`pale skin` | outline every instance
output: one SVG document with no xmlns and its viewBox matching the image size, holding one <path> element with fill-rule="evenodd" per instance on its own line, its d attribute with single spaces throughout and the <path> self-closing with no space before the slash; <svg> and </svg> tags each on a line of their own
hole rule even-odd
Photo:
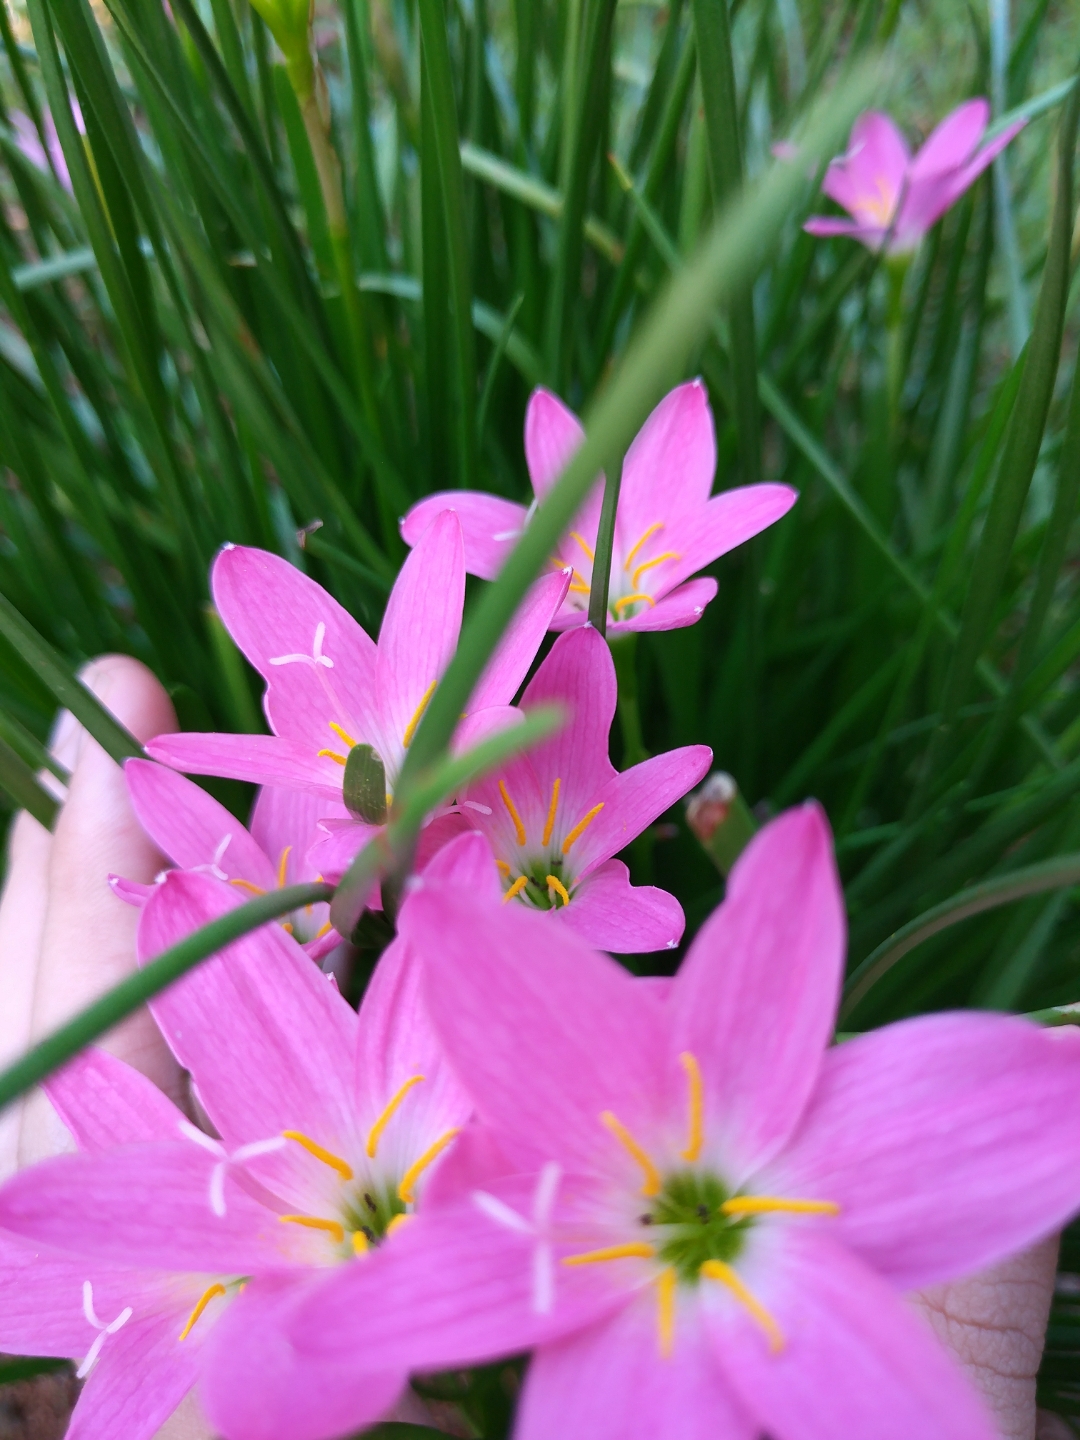
<svg viewBox="0 0 1080 1440">
<path fill-rule="evenodd" d="M 51 835 L 24 812 L 12 826 L 6 883 L 0 903 L 0 1066 L 112 985 L 134 966 L 137 912 L 117 899 L 105 883 L 109 872 L 150 883 L 166 862 L 141 830 L 129 806 L 121 771 L 67 715 L 58 724 L 53 753 L 73 773 L 68 794 Z M 979 1276 L 926 1292 L 915 1301 L 983 1394 L 1007 1440 L 1033 1440 L 1036 1431 L 1035 1382 L 1053 1287 L 1057 1240 L 1052 1240 Z M 141 742 L 178 728 L 169 698 L 150 672 L 129 657 L 110 656 L 91 663 L 83 676 L 101 700 Z M 0 1115 L 0 1178 L 72 1144 L 41 1094 Z M 150 1077 L 181 1104 L 185 1097 L 184 1079 L 145 1011 L 103 1039 L 105 1047 Z M 190 1398 L 159 1433 L 159 1440 L 208 1440 L 208 1434 Z"/>
</svg>

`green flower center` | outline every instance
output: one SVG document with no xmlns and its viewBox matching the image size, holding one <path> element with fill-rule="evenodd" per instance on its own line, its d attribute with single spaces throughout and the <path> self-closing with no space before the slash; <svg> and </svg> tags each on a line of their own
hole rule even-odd
<svg viewBox="0 0 1080 1440">
<path fill-rule="evenodd" d="M 342 1223 L 347 1232 L 362 1234 L 371 1245 L 377 1245 L 383 1240 L 392 1221 L 397 1217 L 406 1213 L 406 1205 L 399 1197 L 397 1190 L 368 1184 L 357 1188 L 343 1204 L 341 1215 Z"/>
<path fill-rule="evenodd" d="M 703 1263 L 712 1260 L 731 1264 L 741 1253 L 753 1221 L 749 1216 L 724 1214 L 721 1207 L 731 1194 L 716 1176 L 708 1171 L 686 1169 L 665 1176 L 661 1189 L 640 1217 L 639 1223 L 648 1230 L 648 1241 L 655 1247 L 658 1260 L 674 1268 L 683 1283 L 697 1283 Z"/>
</svg>

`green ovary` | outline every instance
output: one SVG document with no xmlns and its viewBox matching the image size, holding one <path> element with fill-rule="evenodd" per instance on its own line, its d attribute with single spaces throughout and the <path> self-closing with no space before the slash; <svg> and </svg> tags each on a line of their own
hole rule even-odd
<svg viewBox="0 0 1080 1440">
<path fill-rule="evenodd" d="M 728 1217 L 719 1209 L 730 1194 L 716 1176 L 707 1172 L 689 1169 L 665 1176 L 661 1191 L 648 1204 L 648 1209 L 642 1213 L 640 1223 L 648 1227 L 650 1242 L 656 1246 L 657 1259 L 674 1268 L 683 1283 L 697 1282 L 703 1262 L 717 1260 L 730 1264 L 742 1251 L 752 1220 L 748 1217 Z"/>
<path fill-rule="evenodd" d="M 365 1235 L 370 1244 L 376 1245 L 385 1237 L 388 1228 L 395 1217 L 406 1213 L 406 1206 L 400 1199 L 396 1190 L 381 1188 L 369 1183 L 356 1189 L 344 1207 L 341 1221 L 348 1232 L 358 1231 Z"/>
</svg>

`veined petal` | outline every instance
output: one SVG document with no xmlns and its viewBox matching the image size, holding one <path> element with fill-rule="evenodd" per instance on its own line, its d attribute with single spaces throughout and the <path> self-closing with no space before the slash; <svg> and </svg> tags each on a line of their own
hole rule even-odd
<svg viewBox="0 0 1080 1440">
<path fill-rule="evenodd" d="M 697 784 L 707 772 L 712 762 L 712 750 L 706 746 L 686 746 L 653 757 L 615 776 L 593 794 L 593 804 L 602 803 L 604 807 L 575 844 L 577 873 L 586 873 L 623 849 L 653 821 Z"/>
<path fill-rule="evenodd" d="M 789 1235 L 774 1257 L 771 1276 L 758 1280 L 753 1292 L 777 1322 L 785 1347 L 774 1354 L 755 1319 L 719 1286 L 702 1290 L 704 1315 L 713 1333 L 716 1356 L 731 1385 L 762 1430 L 789 1440 L 833 1440 L 837 1437 L 871 1436 L 884 1440 L 994 1440 L 997 1430 L 969 1383 L 923 1321 L 868 1267 L 818 1234 Z"/>
<path fill-rule="evenodd" d="M 107 1340 L 81 1392 L 66 1435 L 71 1440 L 151 1440 L 198 1379 L 201 1335 L 193 1331 L 192 1344 L 178 1345 L 178 1317 L 169 1313 L 140 1321 L 137 1315 Z"/>
<path fill-rule="evenodd" d="M 550 738 L 531 750 L 528 759 L 546 795 L 556 777 L 561 780 L 560 801 L 567 814 L 575 810 L 571 825 L 581 818 L 575 808 L 592 806 L 596 792 L 617 774 L 609 759 L 609 734 L 617 703 L 617 685 L 614 666 L 606 642 L 593 627 L 583 627 L 560 636 L 526 688 L 520 706 L 526 711 L 547 703 L 558 703 L 567 713 L 567 722 Z"/>
<path fill-rule="evenodd" d="M 213 732 L 161 735 L 146 744 L 146 752 L 151 758 L 182 772 L 220 776 L 248 781 L 257 784 L 299 789 L 341 804 L 343 767 L 329 758 L 318 756 L 314 748 L 266 735 L 239 735 Z"/>
<path fill-rule="evenodd" d="M 641 953 L 676 948 L 686 925 L 682 907 L 674 896 L 656 886 L 632 886 L 628 868 L 620 861 L 612 859 L 601 865 L 576 886 L 570 905 L 552 912 L 556 923 L 565 926 L 592 947 L 621 954 Z"/>
<path fill-rule="evenodd" d="M 176 1140 L 182 1113 L 154 1083 L 130 1066 L 102 1049 L 92 1048 L 81 1053 L 44 1083 L 47 1095 L 81 1150 L 97 1154 L 121 1145 L 154 1140 Z"/>
<path fill-rule="evenodd" d="M 338 883 L 355 857 L 370 840 L 381 832 L 382 826 L 370 826 L 352 819 L 327 819 L 319 823 L 313 842 L 307 851 L 307 865 L 330 883 Z M 372 890 L 377 890 L 379 881 L 374 881 Z"/>
<path fill-rule="evenodd" d="M 680 548 L 668 543 L 668 528 L 674 520 L 698 515 L 709 499 L 716 468 L 716 447 L 713 420 L 705 386 L 699 378 L 674 387 L 651 412 L 625 455 L 617 515 L 616 552 L 625 558 L 647 530 L 658 522 L 664 522 L 663 550 Z"/>
<path fill-rule="evenodd" d="M 609 622 L 607 629 L 609 636 L 634 631 L 660 631 L 686 627 L 696 623 L 701 617 L 706 606 L 716 597 L 719 583 L 712 577 L 698 577 L 679 586 L 659 598 L 654 606 L 645 608 L 627 620 Z"/>
<path fill-rule="evenodd" d="M 424 960 L 427 998 L 432 1017 L 450 1061 L 508 1155 L 526 1167 L 554 1160 L 585 1173 L 631 1161 L 609 1138 L 599 1117 L 612 1108 L 628 1126 L 653 1126 L 659 1111 L 666 1053 L 664 1015 L 659 1003 L 608 957 L 591 950 L 547 916 L 513 905 L 492 907 L 490 901 L 426 883 L 409 896 L 400 914 L 400 929 Z"/>
<path fill-rule="evenodd" d="M 319 871 L 305 859 L 311 845 L 321 834 L 317 828 L 321 820 L 350 818 L 344 805 L 334 805 L 307 792 L 294 789 L 264 786 L 258 794 L 251 814 L 250 831 L 254 840 L 271 862 L 275 883 L 296 884 L 315 879 Z M 278 875 L 282 854 L 288 849 L 283 875 Z"/>
<path fill-rule="evenodd" d="M 664 534 L 665 545 L 678 552 L 680 558 L 664 571 L 663 586 L 666 591 L 764 530 L 784 516 L 796 502 L 799 493 L 789 486 L 777 484 L 759 484 L 727 490 L 709 500 L 698 510 L 675 521 Z"/>
<path fill-rule="evenodd" d="M 555 571 L 538 579 L 530 588 L 495 650 L 469 700 L 469 713 L 490 706 L 509 705 L 524 680 L 546 634 L 563 603 L 570 581 L 570 573 Z"/>
<path fill-rule="evenodd" d="M 1058 1229 L 1076 1210 L 1080 1192 L 1080 1045 L 1060 1042 L 1055 1035 L 1013 1017 L 972 1013 L 928 1016 L 886 1027 L 828 1051 L 817 1090 L 789 1151 L 776 1161 L 777 1173 L 800 1194 L 823 1195 L 842 1206 L 833 1224 L 836 1237 L 906 1291 L 976 1271 Z"/>
<path fill-rule="evenodd" d="M 675 1011 L 676 1050 L 694 1054 L 704 1077 L 704 1132 L 715 1139 L 734 1185 L 778 1152 L 792 1135 L 813 1092 L 834 1022 L 845 949 L 845 917 L 827 822 L 818 806 L 809 804 L 772 820 L 750 843 L 729 876 L 726 900 L 701 928 L 677 978 L 670 1003 Z"/>
<path fill-rule="evenodd" d="M 6 1354 L 81 1358 L 88 1351 L 96 1333 L 83 1314 L 83 1282 L 92 1280 L 96 1301 L 111 1319 L 130 1304 L 156 1301 L 155 1288 L 159 1278 L 128 1268 L 110 1267 L 0 1229 L 0 1349 Z"/>
<path fill-rule="evenodd" d="M 524 442 L 526 461 L 536 498 L 542 500 L 586 436 L 578 419 L 554 393 L 539 387 L 531 395 L 526 412 Z"/>
<path fill-rule="evenodd" d="M 438 515 L 447 509 L 457 514 L 462 530 L 466 571 L 485 579 L 494 579 L 524 530 L 527 512 L 524 506 L 487 493 L 455 490 L 428 495 L 411 508 L 401 524 L 401 533 L 407 544 L 413 547 Z"/>
</svg>

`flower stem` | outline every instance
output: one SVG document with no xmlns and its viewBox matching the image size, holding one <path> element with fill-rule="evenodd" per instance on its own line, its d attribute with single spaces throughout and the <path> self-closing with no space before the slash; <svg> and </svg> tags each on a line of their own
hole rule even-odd
<svg viewBox="0 0 1080 1440">
<path fill-rule="evenodd" d="M 618 711 L 623 739 L 623 770 L 648 759 L 649 753 L 645 746 L 641 727 L 636 665 L 637 633 L 630 630 L 608 641 L 615 665 L 618 684 Z"/>
</svg>

